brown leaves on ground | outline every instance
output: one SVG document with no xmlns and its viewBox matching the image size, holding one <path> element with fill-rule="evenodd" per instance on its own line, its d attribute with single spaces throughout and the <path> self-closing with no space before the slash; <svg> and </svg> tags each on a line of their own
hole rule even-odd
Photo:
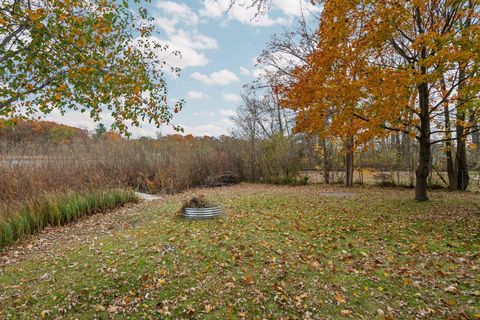
<svg viewBox="0 0 480 320">
<path fill-rule="evenodd" d="M 437 318 L 474 319 L 479 312 L 480 244 L 476 240 L 480 227 L 479 211 L 480 194 L 433 192 L 431 203 L 417 203 L 411 200 L 410 190 L 366 188 L 348 189 L 352 196 L 339 198 L 326 196 L 332 192 L 344 192 L 345 188 L 316 186 L 294 187 L 259 185 L 241 185 L 226 188 L 196 190 L 85 219 L 74 225 L 51 229 L 27 242 L 11 248 L 0 257 L 0 318 L 66 318 L 209 318 L 294 318 L 311 319 L 362 318 L 366 319 Z M 202 193 L 225 207 L 224 218 L 208 221 L 186 221 L 174 217 L 185 198 Z"/>
</svg>

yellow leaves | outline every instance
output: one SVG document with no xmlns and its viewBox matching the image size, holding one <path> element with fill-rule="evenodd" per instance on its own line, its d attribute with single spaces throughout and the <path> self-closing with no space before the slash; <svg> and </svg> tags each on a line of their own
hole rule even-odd
<svg viewBox="0 0 480 320">
<path fill-rule="evenodd" d="M 4 19 L 2 19 L 4 18 L 0 16 L 0 25 L 6 26 L 7 24 L 8 26 L 8 22 Z"/>
<path fill-rule="evenodd" d="M 45 9 L 41 8 L 40 8 L 36 10 L 29 10 L 27 13 L 27 14 L 29 18 L 32 22 L 36 22 L 44 18 L 45 16 Z"/>
<path fill-rule="evenodd" d="M 97 33 L 101 35 L 102 34 L 107 34 L 112 32 L 113 30 L 113 29 L 109 23 L 108 25 L 105 21 L 101 20 L 100 20 L 93 26 Z"/>
<path fill-rule="evenodd" d="M 168 273 L 167 269 L 163 268 L 159 268 L 161 269 L 157 270 L 157 274 L 158 274 L 165 277 Z"/>
<path fill-rule="evenodd" d="M 166 280 L 162 278 L 158 279 L 156 279 L 156 282 L 155 280 L 157 286 L 159 287 L 164 285 L 166 284 Z"/>
<path fill-rule="evenodd" d="M 133 92 L 136 96 L 137 95 L 141 93 L 141 86 L 139 85 L 135 85 L 133 88 Z"/>
</svg>

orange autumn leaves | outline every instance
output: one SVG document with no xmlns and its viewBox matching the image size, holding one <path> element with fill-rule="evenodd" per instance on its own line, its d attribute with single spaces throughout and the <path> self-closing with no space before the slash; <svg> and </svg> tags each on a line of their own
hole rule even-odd
<svg viewBox="0 0 480 320">
<path fill-rule="evenodd" d="M 317 50 L 309 56 L 305 65 L 295 70 L 293 83 L 277 89 L 283 96 L 282 105 L 297 112 L 297 131 L 316 133 L 326 136 L 341 138 L 355 136 L 357 143 L 361 144 L 392 131 L 405 132 L 414 137 L 418 135 L 419 114 L 416 90 L 420 84 L 427 83 L 433 86 L 445 75 L 451 75 L 460 64 L 468 65 L 472 70 L 478 67 L 480 61 L 478 51 L 480 33 L 478 26 L 467 28 L 445 22 L 447 18 L 428 1 L 385 1 L 377 2 L 358 0 L 354 1 L 322 0 L 323 10 L 317 33 Z M 444 1 L 438 1 L 437 5 L 446 8 L 445 12 L 455 12 L 455 19 L 461 20 L 472 13 L 466 0 L 454 4 Z M 461 94 L 473 94 L 478 91 L 478 74 L 468 79 Z M 423 20 L 430 23 L 423 34 L 417 32 L 413 12 L 417 9 Z M 431 98 L 430 112 L 434 113 L 435 103 L 446 97 L 436 96 Z M 428 57 L 421 59 L 418 54 L 423 49 L 428 50 Z M 438 124 L 432 115 L 432 126 Z M 431 14 L 431 21 L 423 18 Z M 403 51 L 413 56 L 402 56 Z M 453 10 L 450 6 L 458 6 L 458 10 Z M 419 72 L 424 67 L 427 73 Z M 449 101 L 455 101 L 452 94 Z M 444 30 L 445 25 L 450 29 Z"/>
</svg>

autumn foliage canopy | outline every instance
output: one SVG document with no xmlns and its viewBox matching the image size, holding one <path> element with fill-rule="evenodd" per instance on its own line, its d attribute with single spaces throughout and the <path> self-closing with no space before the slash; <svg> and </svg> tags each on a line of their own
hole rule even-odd
<svg viewBox="0 0 480 320">
<path fill-rule="evenodd" d="M 328 0 L 320 2 L 323 9 L 319 24 L 317 49 L 308 58 L 306 64 L 295 70 L 295 82 L 282 87 L 283 105 L 297 111 L 297 131 L 316 133 L 326 136 L 342 138 L 354 137 L 357 145 L 368 142 L 373 138 L 396 132 L 415 137 L 420 144 L 420 164 L 417 173 L 417 181 L 424 181 L 428 175 L 429 149 L 432 144 L 457 139 L 460 147 L 471 132 L 479 129 L 474 125 L 479 113 L 480 69 L 480 41 L 479 10 L 480 4 L 478 0 L 451 1 L 442 0 L 430 1 L 396 1 L 391 0 L 381 1 L 356 0 L 351 1 Z M 416 198 L 427 199 L 425 192 Z M 455 128 L 456 138 L 450 134 L 453 130 L 451 126 Z"/>
</svg>

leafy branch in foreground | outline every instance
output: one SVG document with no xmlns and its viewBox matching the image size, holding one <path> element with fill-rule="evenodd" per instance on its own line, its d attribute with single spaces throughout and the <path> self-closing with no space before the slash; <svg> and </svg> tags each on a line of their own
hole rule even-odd
<svg viewBox="0 0 480 320">
<path fill-rule="evenodd" d="M 125 133 L 129 124 L 138 126 L 140 122 L 146 120 L 158 126 L 163 123 L 169 123 L 172 117 L 172 111 L 166 100 L 167 88 L 163 72 L 179 73 L 178 69 L 169 67 L 165 59 L 169 55 L 178 55 L 178 52 L 170 52 L 167 46 L 157 40 L 152 19 L 145 8 L 139 8 L 137 13 L 128 8 L 127 0 L 120 4 L 113 0 L 34 0 L 24 1 L 0 0 L 0 116 L 8 118 L 15 117 L 30 118 L 49 113 L 56 109 L 63 113 L 69 110 L 78 110 L 89 113 L 90 117 L 98 121 L 104 111 L 111 113 L 114 119 L 113 128 Z M 173 107 L 175 112 L 179 111 L 183 104 L 182 100 Z"/>
</svg>

